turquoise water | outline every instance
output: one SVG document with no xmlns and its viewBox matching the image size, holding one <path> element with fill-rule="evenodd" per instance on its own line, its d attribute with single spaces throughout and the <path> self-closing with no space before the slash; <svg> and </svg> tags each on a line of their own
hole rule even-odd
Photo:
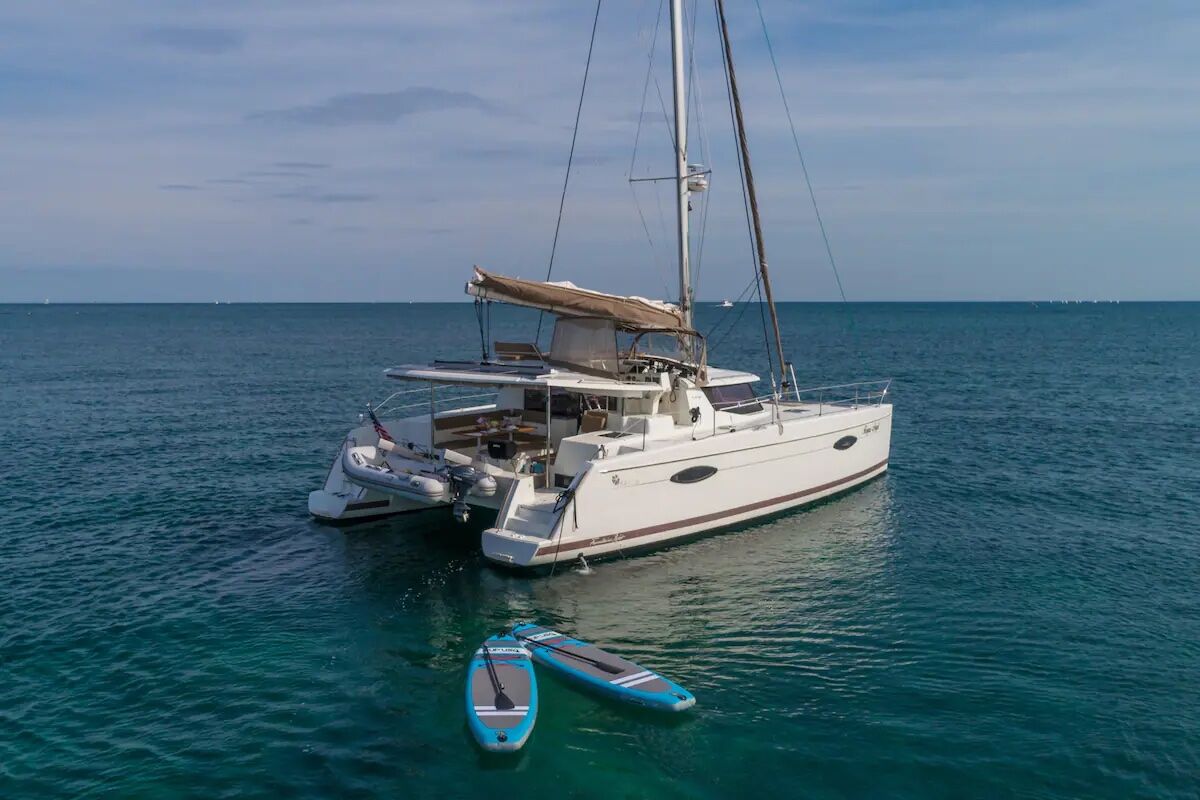
<svg viewBox="0 0 1200 800">
<path fill-rule="evenodd" d="M 858 492 L 812 509 L 639 558 L 540 579 L 498 572 L 481 562 L 473 533 L 429 514 L 335 530 L 308 520 L 305 505 L 362 402 L 387 394 L 382 367 L 434 353 L 472 356 L 479 346 L 471 306 L 0 306 L 0 621 L 0 797 L 486 797 L 508 790 L 532 797 L 1196 797 L 1200 778 L 1200 420 L 1200 305 L 784 305 L 786 340 L 804 384 L 893 376 L 896 410 L 891 472 Z M 482 637 L 519 618 L 536 618 L 605 644 L 671 676 L 697 694 L 698 706 L 681 719 L 664 719 L 588 699 L 543 674 L 538 729 L 519 758 L 484 758 L 473 749 L 461 712 L 464 664 Z M 753 308 L 713 354 L 715 364 L 761 363 L 762 334 Z M 497 317 L 496 338 L 525 338 L 530 318 Z M 722 312 L 703 308 L 702 329 Z"/>
</svg>

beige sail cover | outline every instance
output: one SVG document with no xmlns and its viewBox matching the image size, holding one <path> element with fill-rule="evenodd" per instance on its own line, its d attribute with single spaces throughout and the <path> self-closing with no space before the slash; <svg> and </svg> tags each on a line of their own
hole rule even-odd
<svg viewBox="0 0 1200 800">
<path fill-rule="evenodd" d="M 492 300 L 541 309 L 565 317 L 594 317 L 612 320 L 623 330 L 635 331 L 656 329 L 671 330 L 684 330 L 682 315 L 675 305 L 634 296 L 621 296 L 582 289 L 569 282 L 540 282 L 492 274 L 477 266 L 472 279 L 466 286 L 467 294 L 486 300 Z"/>
</svg>

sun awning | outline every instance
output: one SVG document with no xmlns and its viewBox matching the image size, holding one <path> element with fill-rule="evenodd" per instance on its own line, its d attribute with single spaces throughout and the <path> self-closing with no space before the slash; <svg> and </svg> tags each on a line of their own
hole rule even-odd
<svg viewBox="0 0 1200 800">
<path fill-rule="evenodd" d="M 569 282 L 541 282 L 496 275 L 475 266 L 474 276 L 466 285 L 467 294 L 483 299 L 536 308 L 565 317 L 591 317 L 611 320 L 621 329 L 631 331 L 654 330 L 684 330 L 682 314 L 676 305 L 634 296 L 620 296 L 580 288 Z"/>
</svg>

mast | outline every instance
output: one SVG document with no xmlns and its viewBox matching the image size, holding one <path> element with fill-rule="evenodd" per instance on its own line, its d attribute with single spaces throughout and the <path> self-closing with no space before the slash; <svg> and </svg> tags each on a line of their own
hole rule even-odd
<svg viewBox="0 0 1200 800">
<path fill-rule="evenodd" d="M 687 116 L 684 77 L 684 50 L 682 0 L 671 0 L 670 10 L 671 26 L 676 169 L 680 308 L 683 316 L 683 325 L 689 329 L 693 327 L 693 303 L 690 273 L 688 231 L 689 197 L 687 155 Z"/>
<path fill-rule="evenodd" d="M 738 90 L 723 0 L 716 0 L 731 97 L 735 113 L 736 127 L 747 191 L 753 222 L 754 238 L 763 288 L 771 319 L 779 364 L 782 387 L 786 389 L 789 384 L 787 367 L 781 337 L 776 306 L 774 304 L 760 217 L 741 105 Z"/>
</svg>

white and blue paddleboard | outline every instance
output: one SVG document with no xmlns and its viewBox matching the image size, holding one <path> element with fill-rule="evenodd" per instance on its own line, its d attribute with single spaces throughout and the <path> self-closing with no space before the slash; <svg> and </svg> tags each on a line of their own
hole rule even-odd
<svg viewBox="0 0 1200 800">
<path fill-rule="evenodd" d="M 629 703 L 663 711 L 684 711 L 695 704 L 695 698 L 691 693 L 668 679 L 635 663 L 619 657 L 588 643 L 535 624 L 523 623 L 513 627 L 513 634 L 532 654 L 537 663 L 553 670 L 561 675 L 601 694 Z"/>
<path fill-rule="evenodd" d="M 466 680 L 466 707 L 469 728 L 482 749 L 495 752 L 513 752 L 523 747 L 533 729 L 537 713 L 537 684 L 529 651 L 510 635 L 502 634 L 489 637 L 473 655 Z"/>
</svg>

